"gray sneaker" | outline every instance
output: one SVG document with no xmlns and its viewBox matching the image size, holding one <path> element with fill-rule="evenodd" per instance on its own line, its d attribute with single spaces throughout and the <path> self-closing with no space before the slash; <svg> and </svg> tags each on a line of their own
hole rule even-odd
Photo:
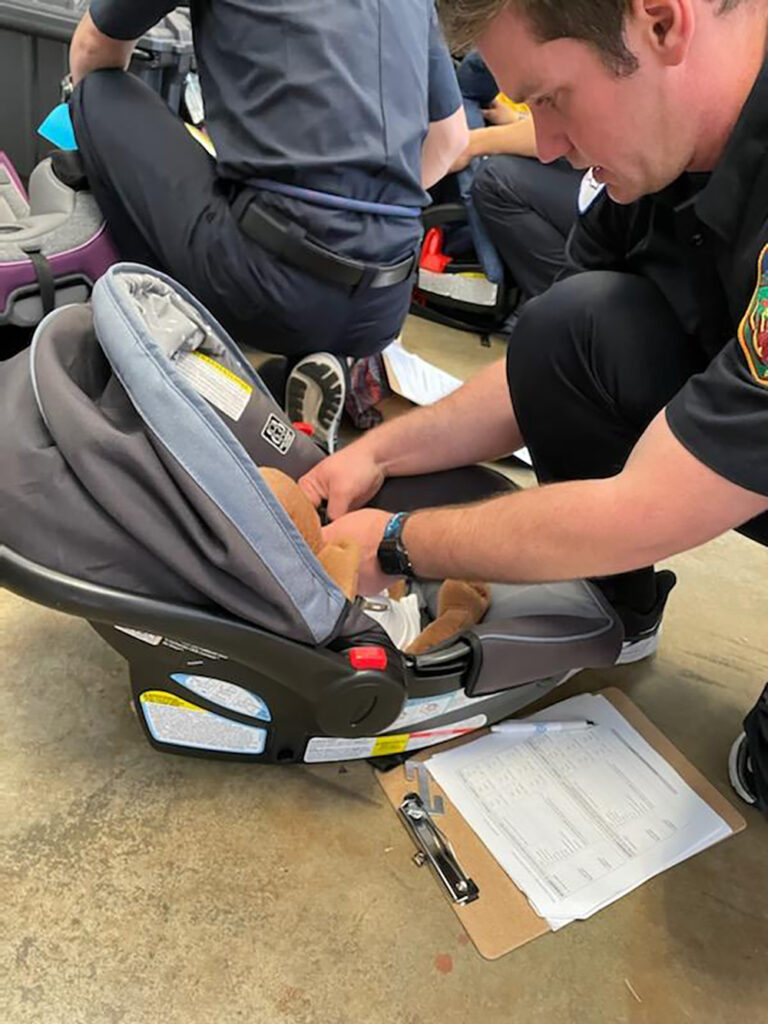
<svg viewBox="0 0 768 1024">
<path fill-rule="evenodd" d="M 330 454 L 336 450 L 339 427 L 344 409 L 347 388 L 345 367 L 340 359 L 330 353 L 320 352 L 306 357 L 299 361 L 289 374 L 286 387 L 286 412 L 291 422 L 308 423 L 313 429 L 313 439 Z"/>
</svg>

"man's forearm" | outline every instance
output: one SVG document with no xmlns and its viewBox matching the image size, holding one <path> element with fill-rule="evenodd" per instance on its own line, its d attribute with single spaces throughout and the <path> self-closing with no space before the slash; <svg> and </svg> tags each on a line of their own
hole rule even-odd
<svg viewBox="0 0 768 1024">
<path fill-rule="evenodd" d="M 422 157 L 421 180 L 424 188 L 429 189 L 446 175 L 458 156 L 463 152 L 469 142 L 469 134 L 464 107 L 459 107 L 452 115 L 440 121 L 431 123 L 422 147 Z"/>
<path fill-rule="evenodd" d="M 406 521 L 403 538 L 417 574 L 430 578 L 458 577 L 517 582 L 530 582 L 607 575 L 639 568 L 699 545 L 768 510 L 768 497 L 740 488 L 699 462 L 671 433 L 663 413 L 656 417 L 633 451 L 622 473 L 607 479 L 559 483 L 512 494 L 479 505 L 416 512 Z"/>
<path fill-rule="evenodd" d="M 135 41 L 116 40 L 103 34 L 96 26 L 87 12 L 81 20 L 74 34 L 70 48 L 69 57 L 70 71 L 75 85 L 90 72 L 104 68 L 127 68 L 135 45 Z"/>
<path fill-rule="evenodd" d="M 516 450 L 523 445 L 508 392 L 504 360 L 485 368 L 461 388 L 435 405 L 416 410 L 389 422 L 365 435 L 357 444 L 366 447 L 387 476 L 406 476 L 446 469 L 496 458 Z"/>
<path fill-rule="evenodd" d="M 416 573 L 428 579 L 458 578 L 520 583 L 559 580 L 610 574 L 647 564 L 628 542 L 615 520 L 616 508 L 610 480 L 561 483 L 518 492 L 472 506 L 426 510 L 414 513 L 405 524 L 403 538 Z"/>
</svg>

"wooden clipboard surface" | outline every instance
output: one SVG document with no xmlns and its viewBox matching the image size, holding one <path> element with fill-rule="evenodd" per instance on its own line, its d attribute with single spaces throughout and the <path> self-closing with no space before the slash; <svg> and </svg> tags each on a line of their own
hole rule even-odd
<svg viewBox="0 0 768 1024">
<path fill-rule="evenodd" d="M 548 923 L 534 912 L 528 902 L 453 805 L 430 776 L 430 790 L 433 795 L 442 795 L 446 813 L 434 820 L 450 841 L 463 868 L 479 887 L 481 897 L 467 906 L 451 905 L 481 956 L 493 960 L 550 931 Z M 702 799 L 737 833 L 746 827 L 746 821 L 732 806 L 619 689 L 608 688 L 600 691 L 635 729 L 648 741 Z M 413 780 L 408 780 L 403 766 L 376 775 L 395 811 L 406 794 L 417 788 Z M 425 761 L 436 751 L 434 747 L 408 758 L 412 761 Z M 460 745 L 478 738 L 474 736 L 444 746 Z"/>
</svg>

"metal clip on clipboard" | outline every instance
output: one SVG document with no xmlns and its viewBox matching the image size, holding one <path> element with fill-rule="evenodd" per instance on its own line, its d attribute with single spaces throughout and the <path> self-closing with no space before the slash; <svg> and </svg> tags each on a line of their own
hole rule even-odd
<svg viewBox="0 0 768 1024">
<path fill-rule="evenodd" d="M 398 813 L 419 849 L 413 860 L 420 866 L 427 862 L 455 904 L 468 904 L 479 897 L 479 888 L 465 873 L 458 862 L 449 841 L 435 825 L 418 794 L 410 793 L 405 796 L 398 809 Z"/>
</svg>

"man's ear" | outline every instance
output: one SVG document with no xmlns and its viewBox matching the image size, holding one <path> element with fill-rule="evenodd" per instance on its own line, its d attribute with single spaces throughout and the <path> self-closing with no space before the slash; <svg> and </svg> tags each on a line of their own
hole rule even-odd
<svg viewBox="0 0 768 1024">
<path fill-rule="evenodd" d="M 691 0 L 634 0 L 632 13 L 636 24 L 651 50 L 668 66 L 676 66 L 682 63 L 689 49 L 695 26 L 695 14 Z"/>
</svg>

